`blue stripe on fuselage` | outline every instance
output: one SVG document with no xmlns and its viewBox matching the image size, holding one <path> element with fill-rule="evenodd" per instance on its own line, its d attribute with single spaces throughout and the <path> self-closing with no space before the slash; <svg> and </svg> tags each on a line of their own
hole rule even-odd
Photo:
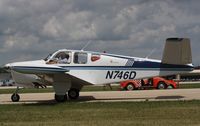
<svg viewBox="0 0 200 126">
<path fill-rule="evenodd" d="M 186 65 L 180 65 L 166 64 L 161 63 L 157 62 L 145 61 L 135 61 L 133 65 L 132 66 L 132 67 L 137 68 L 162 68 L 160 69 L 165 68 L 194 68 L 192 66 Z"/>
<path fill-rule="evenodd" d="M 89 66 L 85 65 L 81 66 L 60 66 L 66 68 L 70 68 L 75 69 L 73 68 L 84 69 L 193 69 L 193 67 L 188 65 L 181 65 L 165 64 L 157 62 L 145 61 L 134 61 L 133 65 L 131 66 L 125 65 L 127 66 Z"/>
<path fill-rule="evenodd" d="M 86 70 L 128 70 L 132 69 L 137 70 L 154 70 L 171 71 L 188 71 L 193 69 L 193 67 L 188 65 L 179 65 L 165 64 L 156 62 L 144 61 L 135 61 L 132 66 L 85 66 L 87 65 L 79 66 L 62 66 L 63 68 L 67 69 Z"/>
<path fill-rule="evenodd" d="M 138 68 L 123 66 L 125 67 L 119 66 L 62 66 L 64 69 L 69 70 L 146 70 L 150 71 L 148 70 L 154 71 L 154 70 L 158 71 L 156 70 L 165 71 L 190 71 L 193 69 L 191 68 Z"/>
<path fill-rule="evenodd" d="M 20 71 L 35 71 L 33 70 L 40 71 L 44 71 L 67 72 L 70 70 L 148 70 L 155 71 L 153 70 L 168 71 L 189 71 L 193 70 L 193 67 L 188 65 L 178 65 L 164 64 L 155 62 L 145 61 L 135 61 L 133 65 L 131 66 L 85 66 L 87 65 L 79 66 L 60 66 L 60 68 L 56 68 L 40 67 L 36 67 L 18 66 L 12 68 L 15 70 Z"/>
</svg>

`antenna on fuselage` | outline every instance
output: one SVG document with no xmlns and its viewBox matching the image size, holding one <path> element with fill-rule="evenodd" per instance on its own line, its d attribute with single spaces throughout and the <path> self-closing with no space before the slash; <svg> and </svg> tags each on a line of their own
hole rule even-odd
<svg viewBox="0 0 200 126">
<path fill-rule="evenodd" d="M 93 41 L 89 40 L 85 46 L 80 50 L 83 51 L 84 51 L 85 48 L 89 46 L 88 45 Z"/>
<path fill-rule="evenodd" d="M 155 52 L 156 48 L 154 48 L 145 58 L 147 59 Z"/>
</svg>

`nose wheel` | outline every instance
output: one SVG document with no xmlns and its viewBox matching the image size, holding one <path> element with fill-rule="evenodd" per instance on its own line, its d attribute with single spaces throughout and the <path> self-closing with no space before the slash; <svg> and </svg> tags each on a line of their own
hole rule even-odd
<svg viewBox="0 0 200 126">
<path fill-rule="evenodd" d="M 11 100 L 14 102 L 18 102 L 20 100 L 20 96 L 16 93 L 15 93 L 11 96 Z"/>
<path fill-rule="evenodd" d="M 11 99 L 13 102 L 18 102 L 20 99 L 20 97 L 18 93 L 19 89 L 18 85 L 17 88 L 15 91 L 16 92 L 12 94 Z"/>
</svg>

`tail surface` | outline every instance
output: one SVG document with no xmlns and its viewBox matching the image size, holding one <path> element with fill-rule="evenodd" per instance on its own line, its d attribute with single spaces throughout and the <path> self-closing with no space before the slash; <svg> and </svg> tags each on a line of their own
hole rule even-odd
<svg viewBox="0 0 200 126">
<path fill-rule="evenodd" d="M 166 39 L 166 42 L 163 55 L 162 59 L 162 63 L 167 64 L 172 64 L 181 65 L 192 64 L 192 55 L 191 50 L 190 39 L 188 38 L 170 38 Z"/>
</svg>

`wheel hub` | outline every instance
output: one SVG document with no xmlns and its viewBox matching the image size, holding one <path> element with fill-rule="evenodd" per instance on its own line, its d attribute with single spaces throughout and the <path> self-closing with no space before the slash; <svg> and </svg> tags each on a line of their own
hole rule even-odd
<svg viewBox="0 0 200 126">
<path fill-rule="evenodd" d="M 128 85 L 127 88 L 127 90 L 133 90 L 134 89 L 132 85 Z"/>
</svg>

